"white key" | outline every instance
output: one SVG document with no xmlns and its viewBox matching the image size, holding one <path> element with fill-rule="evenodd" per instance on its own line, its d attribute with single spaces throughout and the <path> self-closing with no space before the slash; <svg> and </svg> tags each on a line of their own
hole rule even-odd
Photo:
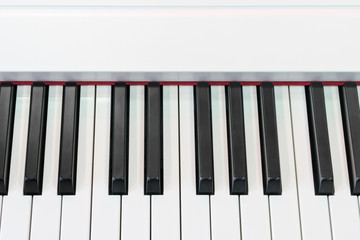
<svg viewBox="0 0 360 240">
<path fill-rule="evenodd" d="M 282 190 L 282 194 L 278 196 L 273 195 L 269 196 L 269 200 L 271 215 L 271 225 L 272 239 L 277 240 L 286 240 L 290 239 L 295 240 L 301 240 L 301 232 L 299 214 L 296 177 L 292 133 L 291 118 L 288 87 L 286 86 L 276 86 L 275 90 L 276 117 L 277 123 L 279 150 Z"/>
<path fill-rule="evenodd" d="M 333 196 L 329 196 L 329 203 L 332 229 L 333 239 L 357 239 L 360 235 L 360 217 L 358 213 L 358 208 L 357 197 L 351 195 L 349 181 L 346 155 L 341 112 L 338 86 L 326 86 L 324 89 L 325 102 L 328 128 L 331 156 L 333 170 L 335 194 Z"/>
<path fill-rule="evenodd" d="M 303 240 L 312 239 L 326 240 L 331 239 L 331 231 L 327 196 L 319 196 L 315 195 L 312 165 L 309 134 L 305 90 L 303 86 L 290 86 L 290 99 L 291 113 L 293 128 L 293 136 L 296 168 L 298 188 L 300 214 L 301 220 L 302 234 Z"/>
<path fill-rule="evenodd" d="M 23 195 L 24 172 L 25 168 L 26 152 L 29 115 L 30 94 L 31 86 L 18 86 L 17 89 L 16 104 L 14 122 L 13 139 L 10 170 L 8 195 L 3 197 L 3 205 L 0 238 L 2 240 L 14 239 L 19 240 L 29 239 L 30 231 L 32 197 Z"/>
<path fill-rule="evenodd" d="M 359 98 L 360 94 L 360 86 L 358 86 L 357 88 L 358 94 L 358 98 L 359 104 L 360 106 L 360 96 Z M 360 214 L 360 196 L 356 197 L 358 198 L 359 212 Z"/>
<path fill-rule="evenodd" d="M 129 129 L 129 172 L 128 195 L 122 196 L 121 237 L 122 240 L 141 240 L 150 238 L 150 197 L 144 194 L 144 109 L 144 86 L 130 86 Z"/>
<path fill-rule="evenodd" d="M 95 123 L 94 152 L 93 183 L 92 204 L 91 237 L 92 240 L 101 239 L 120 239 L 120 212 L 121 200 L 120 195 L 109 195 L 109 177 L 110 131 L 111 103 L 111 86 L 96 86 L 96 104 Z"/>
<path fill-rule="evenodd" d="M 210 224 L 209 201 L 209 196 L 205 195 L 196 195 L 196 183 L 195 160 L 195 143 L 194 120 L 194 105 L 193 86 L 179 86 L 180 116 L 179 115 L 180 122 L 180 157 L 181 179 L 181 214 L 182 240 L 189 240 L 193 239 L 202 240 L 210 240 Z"/>
<path fill-rule="evenodd" d="M 260 148 L 260 142 L 257 99 L 256 87 L 252 86 L 243 86 L 243 93 L 244 120 L 245 128 L 246 151 L 247 161 L 248 187 L 248 195 L 244 195 L 240 196 L 240 203 L 242 239 L 244 240 L 263 239 L 261 240 L 271 239 L 268 196 L 264 195 L 262 177 L 262 172 Z"/>
<path fill-rule="evenodd" d="M 178 86 L 163 86 L 163 149 L 164 153 L 163 164 L 164 186 L 163 195 L 155 195 L 151 196 L 151 224 L 152 230 L 151 228 L 152 239 L 162 240 L 175 239 L 173 240 L 180 239 L 180 216 L 179 181 L 179 138 L 178 133 L 179 129 L 178 122 Z"/>
<path fill-rule="evenodd" d="M 92 166 L 93 154 L 93 140 L 94 118 L 95 86 L 81 86 L 80 95 L 79 131 L 78 136 L 78 152 L 77 167 L 76 190 L 76 195 L 71 195 L 63 196 L 62 199 L 61 235 L 61 239 L 68 240 L 89 239 L 90 227 L 91 197 Z"/>
<path fill-rule="evenodd" d="M 3 200 L 3 196 L 0 196 L 0 232 L 1 230 L 1 223 L 2 209 L 3 203 L 2 205 Z"/>
<path fill-rule="evenodd" d="M 212 240 L 233 239 L 240 239 L 240 226 L 239 203 L 239 197 L 236 195 L 230 195 L 228 158 L 227 139 L 226 114 L 225 91 L 224 86 L 211 86 L 211 106 L 212 120 L 214 169 L 215 189 L 215 195 L 211 196 L 211 226 Z"/>
<path fill-rule="evenodd" d="M 33 201 L 31 227 L 31 237 L 29 238 L 36 240 L 59 239 L 60 230 L 61 196 L 57 195 L 58 172 L 61 122 L 62 106 L 62 86 L 50 86 L 49 89 L 47 122 L 46 136 L 43 175 L 43 184 L 42 195 L 33 196 Z"/>
</svg>

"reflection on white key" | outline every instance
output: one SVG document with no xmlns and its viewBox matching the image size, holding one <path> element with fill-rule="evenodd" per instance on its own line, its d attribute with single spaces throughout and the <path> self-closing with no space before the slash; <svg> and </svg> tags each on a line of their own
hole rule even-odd
<svg viewBox="0 0 360 240">
<path fill-rule="evenodd" d="M 8 195 L 3 197 L 3 204 L 1 225 L 0 238 L 2 240 L 14 239 L 18 240 L 29 239 L 31 216 L 31 211 L 32 197 L 23 195 L 24 172 L 25 168 L 26 150 L 28 130 L 30 95 L 31 86 L 18 86 L 17 91 L 15 112 L 14 121 L 13 139 L 10 170 Z"/>
<path fill-rule="evenodd" d="M 212 240 L 220 240 L 225 239 L 229 240 L 234 239 L 240 239 L 240 227 L 239 204 L 239 197 L 236 195 L 230 195 L 228 159 L 227 138 L 226 115 L 225 90 L 224 86 L 211 86 L 211 106 L 212 120 L 214 163 L 215 195 L 211 196 L 211 224 Z"/>
<path fill-rule="evenodd" d="M 120 213 L 121 199 L 119 195 L 109 195 L 109 164 L 110 138 L 111 94 L 111 86 L 96 86 L 96 102 L 95 125 L 94 150 L 93 188 L 92 201 L 91 239 L 95 240 L 99 239 L 120 239 Z"/>
<path fill-rule="evenodd" d="M 33 196 L 33 201 L 31 227 L 31 235 L 30 239 L 36 240 L 59 239 L 60 230 L 61 196 L 57 195 L 58 172 L 59 160 L 60 137 L 62 104 L 62 94 L 63 86 L 49 86 L 48 105 L 45 150 L 44 158 L 43 181 L 43 186 L 42 195 L 37 195 Z"/>
<path fill-rule="evenodd" d="M 244 195 L 240 196 L 241 220 L 242 239 L 245 240 L 261 239 L 262 240 L 271 239 L 269 209 L 268 197 L 263 193 L 262 170 L 261 162 L 258 111 L 256 87 L 252 86 L 243 86 L 243 93 L 244 120 L 245 130 L 246 149 L 247 163 L 248 185 L 248 195 Z"/>
<path fill-rule="evenodd" d="M 128 195 L 123 195 L 122 198 L 121 234 L 121 240 L 141 240 L 150 238 L 150 197 L 145 195 L 144 194 L 144 109 L 144 86 L 130 86 L 129 118 L 129 178 Z"/>
<path fill-rule="evenodd" d="M 90 228 L 91 196 L 92 163 L 93 155 L 93 140 L 94 118 L 95 86 L 81 86 L 80 95 L 79 129 L 78 138 L 78 155 L 77 164 L 76 195 L 71 195 L 63 196 L 62 201 L 61 235 L 61 239 L 67 240 L 76 239 L 89 239 Z"/>
<path fill-rule="evenodd" d="M 302 233 L 303 239 L 331 239 L 331 232 L 327 196 L 316 196 L 314 188 L 312 164 L 310 146 L 307 111 L 306 104 L 305 90 L 303 86 L 290 86 L 290 99 L 293 128 L 293 136 L 297 177 L 299 200 Z"/>
<path fill-rule="evenodd" d="M 164 155 L 163 162 L 164 190 L 163 195 L 154 195 L 150 197 L 152 198 L 151 227 L 152 239 L 163 240 L 174 239 L 172 240 L 180 239 L 180 210 L 179 187 L 179 152 L 178 119 L 178 86 L 163 86 L 163 147 Z"/>
<path fill-rule="evenodd" d="M 357 239 L 360 235 L 360 218 L 358 208 L 357 197 L 351 195 L 349 181 L 345 146 L 341 112 L 338 86 L 325 86 L 324 91 L 327 120 L 329 137 L 334 180 L 335 193 L 333 196 L 329 196 L 329 202 L 333 239 Z"/>
<path fill-rule="evenodd" d="M 189 240 L 195 239 L 199 240 L 210 240 L 210 229 L 209 196 L 205 195 L 196 195 L 196 187 L 195 156 L 195 143 L 194 120 L 194 99 L 193 86 L 179 86 L 180 116 L 179 115 L 180 122 L 180 157 L 181 179 L 181 214 L 182 240 Z"/>
<path fill-rule="evenodd" d="M 277 124 L 279 149 L 280 165 L 281 174 L 282 194 L 278 196 L 274 195 L 269 196 L 269 201 L 271 213 L 271 226 L 272 238 L 275 240 L 286 240 L 290 239 L 295 240 L 301 240 L 301 232 L 299 214 L 296 177 L 295 168 L 295 164 L 293 146 L 291 119 L 288 86 L 276 86 L 274 89 L 275 93 L 275 97 Z"/>
</svg>

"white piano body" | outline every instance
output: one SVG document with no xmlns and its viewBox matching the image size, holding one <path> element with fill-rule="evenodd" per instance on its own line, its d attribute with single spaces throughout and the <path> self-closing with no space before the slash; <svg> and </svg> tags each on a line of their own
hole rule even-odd
<svg viewBox="0 0 360 240">
<path fill-rule="evenodd" d="M 129 80 L 143 80 L 144 73 L 162 73 L 155 76 L 165 81 L 199 80 L 198 73 L 211 73 L 212 78 L 207 80 L 227 81 L 236 75 L 241 80 L 256 80 L 260 73 L 270 79 L 288 81 L 314 77 L 314 73 L 321 73 L 322 79 L 327 81 L 336 79 L 341 76 L 328 73 L 352 73 L 340 75 L 346 79 L 359 79 L 360 63 L 358 59 L 360 52 L 360 7 L 309 7 L 305 6 L 265 7 L 258 6 L 250 7 L 237 6 L 231 7 L 214 7 L 206 5 L 175 7 L 176 1 L 168 7 L 126 7 L 126 0 L 124 6 L 94 7 L 90 4 L 73 6 L 56 7 L 51 3 L 36 7 L 39 3 L 35 2 L 34 7 L 21 6 L 6 7 L 11 1 L 1 1 L 0 6 L 0 69 L 2 81 L 14 73 L 14 80 L 24 80 L 32 77 L 23 73 L 57 73 L 50 78 L 66 78 L 63 73 L 78 73 L 77 78 L 91 80 L 102 79 L 113 80 L 130 72 Z M 227 72 L 227 79 L 220 76 Z"/>
</svg>

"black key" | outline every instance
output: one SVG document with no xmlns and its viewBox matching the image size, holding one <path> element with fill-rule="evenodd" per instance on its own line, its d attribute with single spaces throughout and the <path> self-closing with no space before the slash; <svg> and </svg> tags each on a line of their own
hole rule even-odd
<svg viewBox="0 0 360 240">
<path fill-rule="evenodd" d="M 25 195 L 40 195 L 42 191 L 43 171 L 46 129 L 48 94 L 48 87 L 43 83 L 34 83 L 31 89 L 31 95 L 28 132 L 27 146 L 26 159 L 25 171 L 24 184 L 24 191 L 23 189 Z"/>
<path fill-rule="evenodd" d="M 149 195 L 162 194 L 163 192 L 163 141 L 162 98 L 162 88 L 159 83 L 152 82 L 148 84 L 145 89 L 145 194 Z"/>
<path fill-rule="evenodd" d="M 80 87 L 75 83 L 66 83 L 63 89 L 62 114 L 60 152 L 59 169 L 58 195 L 75 195 L 76 177 L 77 153 L 78 145 L 78 134 L 79 116 L 80 94 Z"/>
<path fill-rule="evenodd" d="M 242 96 L 242 89 L 241 84 L 237 82 L 233 82 L 226 86 L 226 95 L 227 117 L 227 125 L 228 145 L 229 167 L 230 189 L 230 194 L 237 195 L 248 194 L 248 186 L 246 158 L 245 136 L 244 125 L 243 105 Z"/>
<path fill-rule="evenodd" d="M 360 195 L 360 115 L 358 97 L 357 87 L 355 82 L 348 82 L 339 88 L 340 98 L 342 114 L 345 143 L 348 165 L 349 176 L 351 191 L 352 195 Z"/>
<path fill-rule="evenodd" d="M 262 165 L 263 179 L 264 189 L 264 194 L 269 195 L 281 195 L 282 191 L 281 180 L 280 168 L 279 153 L 278 140 L 277 129 L 276 112 L 274 90 L 274 85 L 270 82 L 264 82 L 259 86 L 257 87 L 258 107 L 259 116 L 260 138 L 261 153 Z"/>
<path fill-rule="evenodd" d="M 196 180 L 197 194 L 202 195 L 214 195 L 214 179 L 213 156 L 212 129 L 211 106 L 211 96 L 209 84 L 205 82 L 200 82 L 193 88 L 195 89 L 194 94 L 195 120 L 195 138 L 196 160 Z"/>
<path fill-rule="evenodd" d="M 128 162 L 129 118 L 129 90 L 128 86 L 124 83 L 116 83 L 112 88 L 111 107 L 111 121 L 110 144 L 110 162 L 109 185 L 109 194 L 114 195 L 126 195 L 128 192 Z"/>
<path fill-rule="evenodd" d="M 16 87 L 10 83 L 2 83 L 0 87 L 0 195 L 7 195 L 8 191 L 9 174 L 12 146 L 12 141 L 14 120 L 16 97 Z"/>
<path fill-rule="evenodd" d="M 306 86 L 306 95 L 308 118 L 311 150 L 313 170 L 313 174 L 315 186 L 315 195 L 333 195 L 334 193 L 333 173 L 331 160 L 331 156 L 328 132 L 325 104 L 323 86 L 321 82 L 314 82 L 309 85 L 311 86 Z"/>
</svg>

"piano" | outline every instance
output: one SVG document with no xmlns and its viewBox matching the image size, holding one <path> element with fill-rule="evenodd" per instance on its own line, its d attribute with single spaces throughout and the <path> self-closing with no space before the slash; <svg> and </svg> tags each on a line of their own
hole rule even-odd
<svg viewBox="0 0 360 240">
<path fill-rule="evenodd" d="M 105 239 L 138 240 L 214 240 L 231 239 L 254 240 L 275 240 L 360 239 L 360 85 L 360 33 L 360 4 L 353 0 L 251 0 L 148 0 L 1 0 L 0 8 L 0 240 Z"/>
</svg>

